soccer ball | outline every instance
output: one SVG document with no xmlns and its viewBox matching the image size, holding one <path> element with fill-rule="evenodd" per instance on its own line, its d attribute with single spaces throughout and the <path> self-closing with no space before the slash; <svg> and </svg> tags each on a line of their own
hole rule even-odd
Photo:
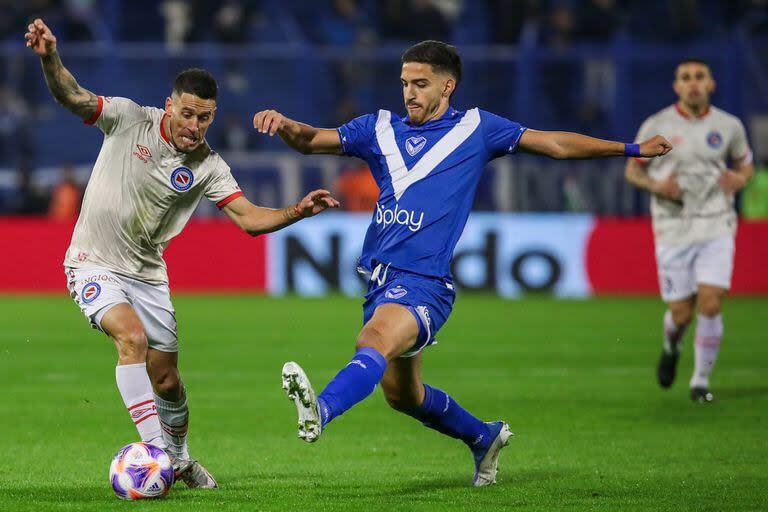
<svg viewBox="0 0 768 512">
<path fill-rule="evenodd" d="M 167 495 L 174 482 L 174 470 L 168 454 L 162 449 L 154 445 L 143 442 L 135 442 L 127 445 L 118 451 L 111 463 L 109 475 L 111 485 L 117 497 L 127 500 L 161 498 Z"/>
</svg>

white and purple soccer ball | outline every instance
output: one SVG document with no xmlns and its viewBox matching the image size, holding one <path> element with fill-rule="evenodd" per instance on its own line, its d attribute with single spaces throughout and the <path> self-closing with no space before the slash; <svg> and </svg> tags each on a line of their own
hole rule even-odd
<svg viewBox="0 0 768 512">
<path fill-rule="evenodd" d="M 166 496 L 174 482 L 174 470 L 169 456 L 164 450 L 154 445 L 143 442 L 135 442 L 127 445 L 118 451 L 112 461 L 109 474 L 110 482 L 115 493 L 119 498 L 128 500 L 161 498 Z"/>
</svg>

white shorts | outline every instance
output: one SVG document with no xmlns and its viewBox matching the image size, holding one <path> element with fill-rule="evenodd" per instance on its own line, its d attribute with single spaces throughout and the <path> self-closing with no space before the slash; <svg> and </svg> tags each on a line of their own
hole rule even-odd
<svg viewBox="0 0 768 512">
<path fill-rule="evenodd" d="M 656 247 L 656 256 L 660 289 L 663 300 L 667 302 L 683 300 L 695 295 L 699 284 L 715 286 L 726 290 L 730 288 L 735 248 L 734 236 L 727 235 L 717 238 L 692 244 Z"/>
<path fill-rule="evenodd" d="M 154 285 L 120 275 L 100 267 L 78 268 L 65 268 L 67 279 L 67 286 L 71 296 L 93 327 L 103 331 L 101 320 L 108 311 L 118 304 L 127 303 L 136 311 L 144 327 L 150 347 L 165 352 L 178 352 L 178 346 L 175 313 L 170 298 L 169 288 L 167 284 Z"/>
</svg>

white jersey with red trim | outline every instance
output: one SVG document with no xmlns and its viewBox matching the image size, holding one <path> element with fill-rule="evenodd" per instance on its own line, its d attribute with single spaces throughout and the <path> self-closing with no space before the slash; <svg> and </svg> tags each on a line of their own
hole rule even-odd
<svg viewBox="0 0 768 512">
<path fill-rule="evenodd" d="M 690 117 L 675 104 L 648 118 L 642 125 L 635 140 L 639 142 L 658 134 L 668 139 L 673 144 L 673 150 L 665 156 L 652 159 L 636 159 L 641 165 L 645 166 L 653 179 L 660 180 L 675 172 L 682 192 L 682 201 L 678 202 L 651 196 L 651 211 L 656 245 L 671 245 L 688 244 L 713 239 L 727 234 L 735 235 L 736 217 L 733 198 L 726 195 L 719 185 L 719 179 L 728 161 L 737 166 L 751 163 L 752 155 L 743 125 L 738 118 L 714 107 L 699 117 Z"/>
<path fill-rule="evenodd" d="M 126 98 L 99 96 L 97 113 L 85 123 L 97 126 L 106 135 L 88 183 L 81 210 L 64 263 L 66 267 L 81 268 L 98 265 L 119 274 L 150 283 L 168 283 L 168 277 L 162 254 L 171 239 L 180 233 L 203 196 L 222 207 L 242 194 L 226 162 L 205 143 L 189 155 L 177 151 L 168 138 L 163 126 L 164 112 L 157 108 L 141 106 Z"/>
</svg>

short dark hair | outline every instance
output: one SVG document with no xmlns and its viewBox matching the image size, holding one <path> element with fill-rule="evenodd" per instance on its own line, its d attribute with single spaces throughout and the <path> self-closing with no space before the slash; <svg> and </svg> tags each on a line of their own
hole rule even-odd
<svg viewBox="0 0 768 512">
<path fill-rule="evenodd" d="M 178 74 L 174 82 L 173 92 L 179 95 L 185 92 L 196 96 L 202 99 L 216 99 L 218 90 L 217 83 L 211 74 L 206 70 L 199 68 L 189 68 Z"/>
<path fill-rule="evenodd" d="M 681 65 L 688 64 L 697 64 L 702 65 L 706 67 L 711 70 L 711 67 L 708 61 L 704 60 L 704 59 L 692 57 L 693 58 L 686 58 L 678 62 L 675 68 L 675 75 L 678 69 Z"/>
<path fill-rule="evenodd" d="M 427 40 L 416 44 L 407 49 L 402 57 L 402 63 L 411 62 L 425 63 L 431 65 L 434 71 L 440 73 L 447 73 L 451 75 L 455 78 L 457 83 L 462 79 L 462 62 L 455 46 L 443 42 L 432 40 Z"/>
</svg>

